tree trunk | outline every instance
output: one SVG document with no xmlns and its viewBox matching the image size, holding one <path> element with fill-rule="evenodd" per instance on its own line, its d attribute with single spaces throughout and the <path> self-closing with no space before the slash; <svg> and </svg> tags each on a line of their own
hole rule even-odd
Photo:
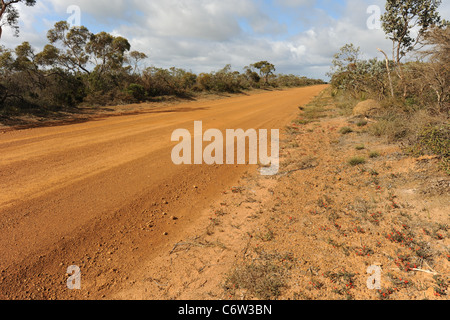
<svg viewBox="0 0 450 320">
<path fill-rule="evenodd" d="M 407 93 L 407 86 L 404 79 L 405 78 L 401 64 L 401 60 L 403 56 L 401 58 L 400 55 L 401 49 L 401 45 L 400 41 L 399 41 L 396 48 L 396 57 L 394 61 L 396 61 L 396 68 L 397 74 L 399 77 L 403 86 L 403 98 L 406 99 Z M 406 35 L 406 30 L 408 29 L 405 29 L 405 33 Z"/>
<path fill-rule="evenodd" d="M 385 56 L 387 70 L 388 74 L 390 89 L 392 98 L 394 98 L 394 91 L 392 81 L 390 68 L 389 64 L 389 60 L 387 54 L 383 51 L 381 49 L 377 49 Z"/>
</svg>

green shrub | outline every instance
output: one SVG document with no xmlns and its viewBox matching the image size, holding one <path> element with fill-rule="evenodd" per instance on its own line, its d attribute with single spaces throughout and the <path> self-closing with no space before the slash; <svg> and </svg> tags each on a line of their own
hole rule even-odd
<svg viewBox="0 0 450 320">
<path fill-rule="evenodd" d="M 139 101 L 144 101 L 146 98 L 146 91 L 144 87 L 142 85 L 133 83 L 129 85 L 126 91 L 129 94 L 136 100 Z"/>
<path fill-rule="evenodd" d="M 419 138 L 416 147 L 417 147 L 424 152 L 430 152 L 441 157 L 444 170 L 450 174 L 450 124 L 443 124 L 436 126 L 429 126 L 423 129 L 419 136 Z"/>
<path fill-rule="evenodd" d="M 359 127 L 363 127 L 367 125 L 368 123 L 369 122 L 365 120 L 361 120 L 359 121 L 355 124 Z"/>
<path fill-rule="evenodd" d="M 425 128 L 421 133 L 419 138 L 419 142 L 428 149 L 434 153 L 441 156 L 449 158 L 450 154 L 450 124 L 445 124 L 438 126 L 430 126 Z"/>
<path fill-rule="evenodd" d="M 348 163 L 352 166 L 356 166 L 361 165 L 366 163 L 366 162 L 365 158 L 361 157 L 354 157 L 350 159 L 349 159 Z"/>
<path fill-rule="evenodd" d="M 353 133 L 353 129 L 352 129 L 348 127 L 343 127 L 340 131 L 340 133 L 344 135 L 347 134 Z"/>
<path fill-rule="evenodd" d="M 369 157 L 373 159 L 376 158 L 380 157 L 380 153 L 375 151 L 371 152 L 370 151 Z"/>
</svg>

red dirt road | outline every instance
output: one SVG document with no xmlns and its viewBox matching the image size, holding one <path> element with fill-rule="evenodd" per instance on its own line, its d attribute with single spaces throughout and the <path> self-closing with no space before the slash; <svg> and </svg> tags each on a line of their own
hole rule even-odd
<svg viewBox="0 0 450 320">
<path fill-rule="evenodd" d="M 229 188 L 249 166 L 175 166 L 171 160 L 171 150 L 175 144 L 170 141 L 173 130 L 182 128 L 193 131 L 194 121 L 203 121 L 203 129 L 281 129 L 298 114 L 298 106 L 305 105 L 326 86 L 315 86 L 304 88 L 261 93 L 218 100 L 185 103 L 170 107 L 151 109 L 146 113 L 95 120 L 86 123 L 6 132 L 0 136 L 0 299 L 35 299 L 108 298 L 114 290 L 110 283 L 125 283 L 131 271 L 139 267 L 141 263 L 155 256 L 168 243 L 174 243 L 189 224 L 195 224 L 198 213 L 223 191 Z M 68 291 L 66 285 L 66 272 L 69 265 L 78 265 L 83 271 L 83 292 Z M 163 213 L 178 218 L 169 223 Z"/>
</svg>

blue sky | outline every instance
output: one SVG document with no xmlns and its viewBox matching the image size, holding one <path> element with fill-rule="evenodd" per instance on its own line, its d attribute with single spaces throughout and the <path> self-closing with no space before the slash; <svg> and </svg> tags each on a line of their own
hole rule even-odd
<svg viewBox="0 0 450 320">
<path fill-rule="evenodd" d="M 382 30 L 370 30 L 367 26 L 368 15 L 367 8 L 371 5 L 378 5 L 382 10 L 385 0 L 116 0 L 37 0 L 37 5 L 32 8 L 20 6 L 21 20 L 21 32 L 19 38 L 13 38 L 11 30 L 5 29 L 1 43 L 8 47 L 13 47 L 24 41 L 28 41 L 39 51 L 46 43 L 46 31 L 52 27 L 55 22 L 68 19 L 70 15 L 66 9 L 71 5 L 77 6 L 81 13 L 81 23 L 93 32 L 106 31 L 129 38 L 133 50 L 144 51 L 150 57 L 146 62 L 147 66 L 169 67 L 173 66 L 197 72 L 208 72 L 221 69 L 227 64 L 231 64 L 234 70 L 239 70 L 251 63 L 261 60 L 269 60 L 277 66 L 277 71 L 281 73 L 289 73 L 325 79 L 334 53 L 347 43 L 353 43 L 361 48 L 367 58 L 379 56 L 378 47 L 389 50 L 391 44 L 386 38 Z M 450 1 L 444 0 L 440 10 L 443 18 L 450 19 Z"/>
</svg>

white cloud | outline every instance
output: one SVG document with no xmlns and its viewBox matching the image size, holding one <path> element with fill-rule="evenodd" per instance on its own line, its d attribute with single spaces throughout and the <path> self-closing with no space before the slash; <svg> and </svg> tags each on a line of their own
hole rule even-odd
<svg viewBox="0 0 450 320">
<path fill-rule="evenodd" d="M 121 0 L 72 0 L 69 2 L 66 0 L 40 0 L 43 2 L 50 4 L 55 11 L 59 13 L 66 13 L 68 7 L 74 5 L 80 7 L 82 13 L 86 13 L 94 15 L 99 21 L 111 21 L 124 18 L 132 15 L 132 13 L 136 7 L 136 4 L 144 1 L 129 0 L 125 1 Z"/>
<path fill-rule="evenodd" d="M 149 55 L 148 65 L 167 67 L 175 66 L 198 72 L 208 72 L 222 68 L 226 64 L 232 64 L 233 68 L 241 71 L 244 66 L 259 60 L 268 60 L 275 64 L 278 72 L 299 74 L 314 77 L 324 77 L 329 68 L 334 53 L 347 43 L 353 43 L 361 48 L 367 58 L 378 56 L 377 46 L 389 51 L 390 45 L 382 30 L 371 30 L 367 28 L 368 6 L 374 4 L 384 8 L 384 0 L 347 0 L 344 7 L 333 1 L 299 0 L 273 0 L 279 9 L 278 15 L 273 13 L 258 0 L 154 0 L 150 1 L 134 0 L 71 0 L 69 5 L 78 5 L 82 13 L 82 24 L 95 25 L 115 34 L 124 36 L 129 39 L 134 50 L 143 51 Z M 45 32 L 57 21 L 69 18 L 66 12 L 69 3 L 65 0 L 40 0 L 34 8 L 21 7 L 21 35 L 20 39 L 12 38 L 11 33 L 5 31 L 2 42 L 12 47 L 26 40 L 39 49 L 46 43 Z M 287 12 L 296 17 L 300 31 L 292 32 L 293 27 L 282 17 Z M 448 19 L 450 15 L 450 2 L 444 1 L 441 11 L 442 16 Z M 323 8 L 316 8 L 317 3 L 321 3 Z"/>
<path fill-rule="evenodd" d="M 48 12 L 48 7 L 43 3 L 38 1 L 34 7 L 28 7 L 22 4 L 18 5 L 19 12 L 20 16 L 20 37 L 15 37 L 12 29 L 7 26 L 4 27 L 0 44 L 4 45 L 11 48 L 16 46 L 20 44 L 24 41 L 27 41 L 34 45 L 40 46 L 43 42 L 42 35 L 36 32 L 35 29 L 36 25 L 43 22 L 38 18 L 45 16 Z"/>
<path fill-rule="evenodd" d="M 316 5 L 317 0 L 276 0 L 276 3 L 282 6 L 291 7 L 304 7 L 302 6 L 312 7 L 315 3 Z"/>
</svg>

